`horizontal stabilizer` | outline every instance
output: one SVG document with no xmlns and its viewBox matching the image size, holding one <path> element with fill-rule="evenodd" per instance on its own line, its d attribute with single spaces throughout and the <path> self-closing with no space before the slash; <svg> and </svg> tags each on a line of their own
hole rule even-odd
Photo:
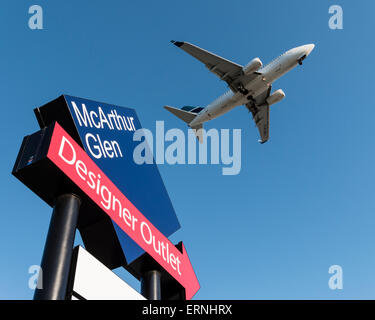
<svg viewBox="0 0 375 320">
<path fill-rule="evenodd" d="M 191 112 L 168 106 L 164 106 L 164 108 L 182 120 L 187 123 L 189 123 L 195 118 L 197 114 Z"/>
</svg>

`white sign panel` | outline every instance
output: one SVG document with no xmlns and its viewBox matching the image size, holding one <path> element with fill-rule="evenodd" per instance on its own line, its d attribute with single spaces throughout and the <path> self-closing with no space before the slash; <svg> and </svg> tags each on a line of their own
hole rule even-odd
<svg viewBox="0 0 375 320">
<path fill-rule="evenodd" d="M 77 260 L 75 269 L 72 300 L 78 299 L 95 300 L 146 300 L 143 296 L 125 282 L 88 252 L 79 245 L 75 250 L 78 250 Z"/>
</svg>

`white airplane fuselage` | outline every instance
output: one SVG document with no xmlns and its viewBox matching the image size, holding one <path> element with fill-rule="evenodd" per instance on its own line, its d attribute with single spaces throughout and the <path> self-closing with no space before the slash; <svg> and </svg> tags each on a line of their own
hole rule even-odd
<svg viewBox="0 0 375 320">
<path fill-rule="evenodd" d="M 201 111 L 197 115 L 188 125 L 192 127 L 195 127 L 226 113 L 235 107 L 243 105 L 249 102 L 248 96 L 250 96 L 254 99 L 256 99 L 258 95 L 265 91 L 274 81 L 297 66 L 301 60 L 307 57 L 314 48 L 314 44 L 309 44 L 291 49 L 281 55 L 265 66 L 256 71 L 262 75 L 257 77 L 246 85 L 245 88 L 249 93 L 245 95 L 239 91 L 234 93 L 231 89 L 208 105 Z"/>
</svg>

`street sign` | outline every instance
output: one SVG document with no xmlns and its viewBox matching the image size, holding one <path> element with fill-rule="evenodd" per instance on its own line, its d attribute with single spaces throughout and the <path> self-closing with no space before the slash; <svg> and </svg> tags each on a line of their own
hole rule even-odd
<svg viewBox="0 0 375 320">
<path fill-rule="evenodd" d="M 199 284 L 185 249 L 182 244 L 182 253 L 165 237 L 120 190 L 86 153 L 67 133 L 57 122 L 54 127 L 47 155 L 47 158 L 69 178 L 76 186 L 102 209 L 127 235 L 153 258 L 157 262 L 176 280 L 185 288 L 186 295 L 186 299 L 190 299 L 199 290 Z"/>
<path fill-rule="evenodd" d="M 65 280 L 70 272 L 61 272 L 62 267 L 70 266 L 71 253 L 76 225 L 80 230 L 81 236 L 95 241 L 93 248 L 95 252 L 89 251 L 102 262 L 103 254 L 109 252 L 108 257 L 112 258 L 123 253 L 117 249 L 118 243 L 112 226 L 113 222 L 146 252 L 134 262 L 131 268 L 124 267 L 144 283 L 145 292 L 148 287 L 144 281 L 152 271 L 161 275 L 160 287 L 162 292 L 161 298 L 166 300 L 191 298 L 198 289 L 199 285 L 182 242 L 174 246 L 125 196 L 62 127 L 55 123 L 24 138 L 12 172 L 15 176 L 42 199 L 54 208 L 42 261 L 43 270 L 48 274 L 48 290 L 38 290 L 37 299 L 59 299 L 65 296 Z M 100 260 L 96 254 L 99 247 Z M 104 263 L 108 268 L 108 259 Z"/>
<path fill-rule="evenodd" d="M 164 236 L 168 237 L 180 228 L 178 220 L 156 164 L 136 164 L 133 160 L 133 150 L 139 142 L 132 141 L 135 130 L 140 129 L 141 125 L 134 109 L 126 108 L 71 96 L 65 95 L 41 107 L 34 110 L 41 128 L 45 127 L 57 120 L 86 152 L 90 157 L 119 189 Z M 114 222 L 113 227 L 118 238 L 118 243 L 122 248 L 127 264 L 131 264 L 145 252 Z M 96 241 L 94 231 L 85 232 L 87 243 Z M 99 252 L 95 256 L 103 256 L 102 261 L 107 260 L 103 257 L 107 252 Z M 111 267 L 118 267 L 118 263 L 112 263 Z M 92 234 L 88 242 L 86 234 Z M 105 228 L 110 228 L 104 220 Z M 97 229 L 103 229 L 102 225 Z M 92 230 L 96 226 L 91 226 Z"/>
</svg>

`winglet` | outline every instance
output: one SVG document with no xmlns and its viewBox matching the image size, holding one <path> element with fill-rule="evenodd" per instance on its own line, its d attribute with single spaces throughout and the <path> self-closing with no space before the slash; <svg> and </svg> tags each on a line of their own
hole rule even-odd
<svg viewBox="0 0 375 320">
<path fill-rule="evenodd" d="M 172 43 L 178 47 L 180 47 L 185 43 L 183 42 L 173 40 L 171 40 L 171 44 Z"/>
</svg>

